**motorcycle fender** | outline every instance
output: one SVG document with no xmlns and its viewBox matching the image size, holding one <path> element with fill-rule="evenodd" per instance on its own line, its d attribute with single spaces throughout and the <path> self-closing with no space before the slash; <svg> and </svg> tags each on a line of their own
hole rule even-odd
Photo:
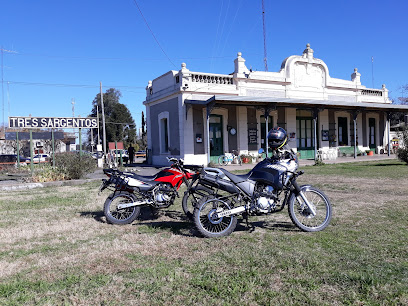
<svg viewBox="0 0 408 306">
<path fill-rule="evenodd" d="M 292 188 L 288 196 L 288 202 L 289 200 L 293 194 L 295 196 L 299 196 L 299 195 L 296 190 L 295 188 Z M 305 191 L 309 190 L 309 188 L 313 186 L 310 185 L 303 185 L 299 186 L 299 188 L 300 191 Z"/>
</svg>

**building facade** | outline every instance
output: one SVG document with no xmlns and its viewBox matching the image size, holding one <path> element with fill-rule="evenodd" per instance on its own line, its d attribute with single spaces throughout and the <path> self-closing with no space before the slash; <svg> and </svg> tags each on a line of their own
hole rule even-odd
<svg viewBox="0 0 408 306">
<path fill-rule="evenodd" d="M 300 158 L 315 158 L 317 151 L 337 154 L 340 149 L 352 149 L 355 153 L 371 150 L 378 154 L 386 152 L 389 141 L 389 113 L 396 111 L 408 112 L 408 106 L 399 106 L 391 104 L 385 84 L 381 89 L 372 89 L 362 85 L 361 76 L 357 69 L 352 72 L 350 81 L 330 77 L 329 69 L 323 61 L 313 56 L 313 51 L 308 44 L 302 54 L 290 56 L 283 61 L 279 72 L 250 71 L 247 67 L 240 52 L 234 62 L 234 72 L 230 74 L 215 74 L 190 71 L 183 62 L 179 71 L 170 71 L 148 83 L 145 103 L 146 108 L 149 161 L 153 164 L 160 165 L 167 164 L 166 156 L 183 157 L 186 163 L 205 164 L 217 160 L 219 155 L 235 150 L 242 154 L 257 155 L 258 149 L 262 147 L 267 151 L 265 136 L 272 126 L 282 126 L 288 133 L 290 146 L 299 153 Z"/>
</svg>

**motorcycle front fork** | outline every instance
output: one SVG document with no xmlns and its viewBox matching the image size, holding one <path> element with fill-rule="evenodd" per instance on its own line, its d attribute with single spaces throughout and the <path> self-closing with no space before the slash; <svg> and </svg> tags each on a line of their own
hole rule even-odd
<svg viewBox="0 0 408 306">
<path fill-rule="evenodd" d="M 295 192 L 296 198 L 303 208 L 304 204 L 305 205 L 313 216 L 316 216 L 316 211 L 314 207 L 308 200 L 304 194 L 302 190 L 295 180 L 291 182 L 295 190 Z"/>
</svg>

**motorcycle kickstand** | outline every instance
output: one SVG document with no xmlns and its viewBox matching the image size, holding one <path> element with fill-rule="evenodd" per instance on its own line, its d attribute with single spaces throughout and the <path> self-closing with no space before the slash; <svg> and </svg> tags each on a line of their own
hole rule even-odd
<svg viewBox="0 0 408 306">
<path fill-rule="evenodd" d="M 248 217 L 248 213 L 245 212 L 243 215 L 244 219 L 245 219 L 247 228 L 250 233 L 254 231 L 255 229 L 255 227 L 254 226 L 249 224 Z"/>
</svg>

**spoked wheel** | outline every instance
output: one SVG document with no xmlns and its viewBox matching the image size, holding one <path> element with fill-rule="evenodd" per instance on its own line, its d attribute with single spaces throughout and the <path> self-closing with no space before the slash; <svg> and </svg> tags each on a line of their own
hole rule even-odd
<svg viewBox="0 0 408 306">
<path fill-rule="evenodd" d="M 187 217 L 191 220 L 193 220 L 194 209 L 200 202 L 203 197 L 206 197 L 212 193 L 211 189 L 207 188 L 203 186 L 195 186 L 189 191 L 185 192 L 185 193 L 182 200 L 182 206 L 183 210 Z"/>
<path fill-rule="evenodd" d="M 303 231 L 312 232 L 320 231 L 327 227 L 331 219 L 332 215 L 332 210 L 331 205 L 327 197 L 323 192 L 316 188 L 311 186 L 302 186 L 301 190 L 308 201 L 313 207 L 316 212 L 316 215 L 313 215 L 310 210 L 301 198 L 297 197 L 293 193 L 290 199 L 288 207 L 290 217 L 294 224 Z"/>
<path fill-rule="evenodd" d="M 226 236 L 231 234 L 234 230 L 237 224 L 237 217 L 233 215 L 218 218 L 217 214 L 225 210 L 231 209 L 231 207 L 228 203 L 218 199 L 213 196 L 211 196 L 202 199 L 200 204 L 195 208 L 194 213 L 194 221 L 196 226 L 198 230 L 203 236 L 211 238 L 216 237 Z"/>
<path fill-rule="evenodd" d="M 135 206 L 122 209 L 118 209 L 118 205 L 121 204 L 134 202 L 134 197 L 130 193 L 124 192 L 115 194 L 111 194 L 106 200 L 104 206 L 104 214 L 108 223 L 116 224 L 120 225 L 129 224 L 133 222 L 140 214 L 140 206 Z"/>
<path fill-rule="evenodd" d="M 226 166 L 228 164 L 228 160 L 227 156 L 223 155 L 221 155 L 218 160 L 219 164 L 223 166 Z"/>
</svg>

